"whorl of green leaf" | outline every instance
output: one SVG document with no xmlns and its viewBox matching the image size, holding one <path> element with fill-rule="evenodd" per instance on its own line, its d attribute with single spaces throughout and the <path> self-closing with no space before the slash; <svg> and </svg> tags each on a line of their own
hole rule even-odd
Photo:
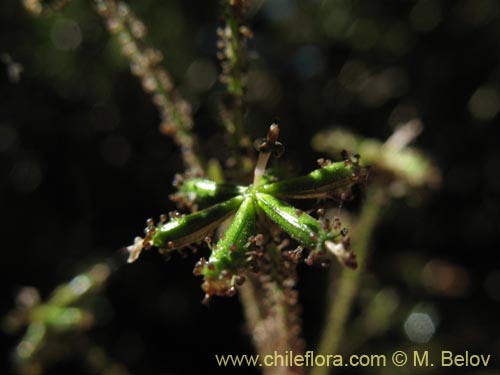
<svg viewBox="0 0 500 375">
<path fill-rule="evenodd" d="M 152 245 L 166 250 L 179 248 L 202 241 L 205 237 L 213 231 L 228 217 L 236 211 L 244 199 L 242 196 L 237 196 L 229 200 L 212 206 L 201 211 L 174 219 L 156 228 L 152 240 Z"/>
<path fill-rule="evenodd" d="M 321 249 L 325 241 L 331 238 L 331 234 L 321 227 L 321 223 L 310 215 L 268 194 L 262 193 L 256 193 L 258 205 L 269 218 L 278 225 L 294 239 L 304 246 L 312 250 Z"/>
<path fill-rule="evenodd" d="M 202 178 L 191 178 L 182 182 L 182 184 L 176 196 L 186 199 L 190 202 L 198 205 L 204 207 L 224 201 L 232 198 L 243 193 L 246 189 L 246 187 L 236 185 L 227 183 L 217 183 L 211 180 Z"/>
<path fill-rule="evenodd" d="M 247 195 L 240 206 L 231 223 L 224 235 L 212 249 L 212 254 L 202 270 L 205 280 L 202 287 L 208 295 L 226 295 L 234 293 L 234 287 L 240 272 L 246 265 L 247 252 L 251 245 L 249 239 L 255 232 L 255 209 L 252 195 Z"/>
<path fill-rule="evenodd" d="M 280 197 L 285 198 L 301 199 L 318 198 L 326 198 L 340 195 L 345 192 L 349 192 L 352 186 L 366 176 L 366 169 L 348 160 L 346 161 L 332 163 L 315 170 L 306 175 L 288 179 L 278 182 L 266 184 L 258 188 L 258 191 Z"/>
</svg>

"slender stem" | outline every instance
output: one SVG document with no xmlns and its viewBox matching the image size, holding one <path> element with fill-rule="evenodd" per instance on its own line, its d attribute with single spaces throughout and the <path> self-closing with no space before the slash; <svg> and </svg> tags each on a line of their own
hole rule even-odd
<svg viewBox="0 0 500 375">
<path fill-rule="evenodd" d="M 254 172 L 254 176 L 253 183 L 254 185 L 258 185 L 263 176 L 268 162 L 271 155 L 271 152 L 260 152 L 259 155 L 258 159 Z"/>
<path fill-rule="evenodd" d="M 247 64 L 246 48 L 246 39 L 252 36 L 248 27 L 244 25 L 244 21 L 248 8 L 248 1 L 245 0 L 241 1 L 223 0 L 222 3 L 224 11 L 224 26 L 218 30 L 219 41 L 218 46 L 221 51 L 217 54 L 221 61 L 222 71 L 220 79 L 226 86 L 226 94 L 221 107 L 221 118 L 230 139 L 229 143 L 235 158 L 235 167 L 236 171 L 241 170 L 241 164 L 242 160 L 239 149 L 245 142 L 246 137 L 244 136 L 243 123 L 245 108 L 245 102 L 244 98 L 246 85 L 246 77 L 245 73 Z"/>
<path fill-rule="evenodd" d="M 367 199 L 365 203 L 355 226 L 352 230 L 352 245 L 359 259 L 360 267 L 355 271 L 343 268 L 338 276 L 338 272 L 330 271 L 330 279 L 328 295 L 335 296 L 327 311 L 325 327 L 321 337 L 317 352 L 319 354 L 337 354 L 341 340 L 343 337 L 347 319 L 351 310 L 352 305 L 357 295 L 358 288 L 364 271 L 369 254 L 369 247 L 371 238 L 378 220 L 383 203 L 383 192 L 381 187 L 376 186 L 372 186 L 367 193 Z M 331 368 L 325 366 L 313 368 L 311 375 L 326 375 L 330 372 Z"/>
<path fill-rule="evenodd" d="M 249 274 L 246 282 L 239 290 L 240 299 L 244 310 L 248 331 L 252 339 L 257 353 L 261 359 L 276 352 L 281 355 L 285 355 L 287 351 L 296 354 L 301 354 L 303 349 L 302 341 L 299 336 L 300 329 L 296 299 L 292 296 L 295 291 L 287 290 L 279 280 L 265 280 L 265 277 Z M 304 367 L 285 366 L 271 367 L 262 366 L 262 373 L 266 375 L 302 375 L 305 371 Z"/>
<path fill-rule="evenodd" d="M 160 64 L 162 57 L 161 53 L 144 40 L 147 30 L 142 21 L 138 19 L 124 2 L 112 0 L 94 0 L 97 12 L 106 22 L 107 29 L 113 35 L 117 35 L 123 55 L 129 60 L 132 73 L 140 78 L 145 91 L 152 94 L 153 101 L 159 112 L 162 123 L 160 129 L 164 134 L 171 136 L 180 148 L 184 164 L 187 168 L 196 173 L 202 174 L 203 170 L 201 161 L 198 154 L 198 143 L 196 137 L 191 131 L 193 121 L 189 103 L 184 100 L 174 88 L 170 75 Z M 45 5 L 42 0 L 23 0 L 23 5 L 28 11 L 37 16 L 50 14 L 61 9 L 72 0 L 57 0 Z"/>
<path fill-rule="evenodd" d="M 202 173 L 203 169 L 201 161 L 198 155 L 198 142 L 195 135 L 191 131 L 193 121 L 189 103 L 184 100 L 175 89 L 170 76 L 164 67 L 160 66 L 162 59 L 162 54 L 145 41 L 146 28 L 125 3 L 112 0 L 94 0 L 99 15 L 105 19 L 107 28 L 110 33 L 117 36 L 123 55 L 129 60 L 132 73 L 141 80 L 144 90 L 152 95 L 152 99 L 159 112 L 162 123 L 160 127 L 161 132 L 171 137 L 179 145 L 185 166 L 196 173 Z"/>
<path fill-rule="evenodd" d="M 422 123 L 419 120 L 415 119 L 410 121 L 399 126 L 392 135 L 388 138 L 384 144 L 384 146 L 390 148 L 395 152 L 400 151 L 406 147 L 411 143 L 419 136 L 423 129 Z"/>
</svg>

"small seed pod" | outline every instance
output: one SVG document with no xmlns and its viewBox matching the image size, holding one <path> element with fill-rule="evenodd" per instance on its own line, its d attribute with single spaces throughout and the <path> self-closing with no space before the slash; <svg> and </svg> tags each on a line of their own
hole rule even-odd
<svg viewBox="0 0 500 375">
<path fill-rule="evenodd" d="M 178 193 L 176 195 L 181 196 L 186 199 L 203 207 L 221 202 L 241 194 L 246 190 L 246 187 L 230 184 L 223 183 L 221 184 L 208 179 L 198 178 L 191 178 L 183 181 Z"/>
<path fill-rule="evenodd" d="M 174 219 L 158 227 L 151 239 L 152 245 L 168 251 L 184 247 L 194 243 L 202 241 L 208 234 L 217 228 L 224 220 L 235 212 L 242 203 L 244 198 L 240 195 L 227 201 L 217 204 L 198 212 Z"/>
<path fill-rule="evenodd" d="M 255 227 L 255 209 L 252 196 L 245 197 L 225 235 L 214 247 L 211 255 L 202 272 L 205 277 L 202 287 L 208 296 L 215 295 L 227 296 L 232 293 L 232 289 L 241 279 L 239 274 L 246 264 L 246 256 L 251 245 L 247 239 L 254 233 Z"/>
<path fill-rule="evenodd" d="M 260 186 L 256 189 L 260 192 L 274 195 L 280 197 L 297 199 L 326 198 L 336 196 L 340 196 L 342 193 L 349 192 L 354 185 L 367 175 L 366 168 L 362 167 L 354 163 L 340 162 L 332 163 L 321 168 L 317 169 L 306 175 Z"/>
</svg>

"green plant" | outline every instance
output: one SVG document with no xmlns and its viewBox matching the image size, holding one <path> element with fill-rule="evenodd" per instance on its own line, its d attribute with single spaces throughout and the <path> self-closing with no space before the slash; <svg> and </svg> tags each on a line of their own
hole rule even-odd
<svg viewBox="0 0 500 375">
<path fill-rule="evenodd" d="M 205 301 L 213 295 L 230 296 L 235 294 L 237 286 L 242 284 L 246 271 L 260 268 L 258 255 L 275 250 L 269 244 L 273 237 L 271 231 L 265 229 L 266 224 L 264 214 L 282 230 L 304 247 L 310 249 L 308 264 L 328 251 L 337 257 L 342 264 L 356 268 L 355 256 L 349 249 L 349 239 L 346 228 L 341 229 L 339 219 L 335 218 L 333 226 L 328 219 L 317 220 L 305 212 L 284 202 L 279 198 L 298 199 L 329 198 L 347 199 L 354 184 L 364 182 L 367 176 L 366 169 L 358 165 L 358 157 L 354 160 L 349 159 L 345 152 L 343 162 L 333 163 L 329 161 L 323 162 L 321 168 L 303 176 L 272 183 L 273 177 L 265 174 L 265 167 L 272 152 L 281 154 L 283 147 L 277 140 L 279 129 L 277 124 L 272 124 L 266 138 L 260 141 L 258 147 L 260 154 L 254 174 L 253 184 L 246 187 L 228 184 L 218 184 L 211 180 L 196 178 L 187 178 L 179 187 L 181 192 L 176 198 L 177 202 L 185 205 L 188 198 L 188 203 L 202 204 L 208 198 L 215 202 L 224 200 L 200 211 L 184 216 L 173 213 L 169 222 L 164 214 L 157 227 L 151 218 L 148 223 L 145 239 L 137 237 L 134 244 L 128 247 L 130 253 L 129 262 L 135 261 L 143 248 L 148 249 L 154 246 L 164 253 L 204 241 L 210 243 L 211 255 L 207 262 L 203 257 L 195 267 L 195 274 L 204 276 L 203 288 L 206 293 Z M 224 221 L 231 215 L 235 215 L 226 231 L 219 234 L 220 240 L 213 244 L 208 236 Z M 280 257 L 282 252 L 278 250 L 274 257 Z M 280 238 L 280 234 L 275 232 L 274 237 Z M 272 266 L 279 269 L 279 263 Z"/>
<path fill-rule="evenodd" d="M 115 36 L 124 56 L 129 60 L 132 73 L 140 79 L 145 91 L 149 93 L 161 116 L 160 132 L 173 138 L 180 148 L 186 172 L 175 180 L 178 192 L 171 198 L 186 215 L 176 212 L 160 217 L 159 223 L 148 220 L 144 238 L 138 237 L 128 248 L 130 262 L 135 262 L 142 250 L 157 247 L 165 254 L 205 242 L 211 253 L 208 260 L 202 258 L 195 267 L 194 274 L 205 277 L 202 286 L 206 294 L 205 302 L 214 295 L 231 296 L 238 292 L 244 308 L 248 327 L 258 353 L 262 354 L 292 350 L 299 354 L 304 347 L 300 332 L 296 269 L 299 262 L 327 264 L 330 258 L 335 257 L 344 265 L 355 268 L 357 261 L 349 246 L 349 238 L 338 217 L 326 215 L 324 207 L 316 211 L 316 204 L 309 206 L 315 215 L 299 209 L 287 202 L 302 199 L 321 200 L 333 198 L 342 203 L 349 198 L 353 184 L 365 184 L 368 169 L 360 165 L 356 154 L 349 158 L 345 152 L 340 162 L 320 161 L 320 168 L 304 176 L 280 179 L 266 169 L 270 155 L 283 153 L 283 147 L 278 141 L 279 127 L 273 123 L 266 138 L 256 141 L 257 157 L 252 149 L 246 130 L 245 116 L 247 108 L 245 100 L 247 59 L 245 45 L 252 34 L 245 22 L 249 1 L 222 1 L 224 25 L 217 30 L 222 73 L 220 77 L 226 88 L 224 98 L 219 104 L 219 118 L 226 131 L 226 142 L 230 147 L 226 164 L 202 156 L 197 138 L 192 131 L 193 119 L 188 101 L 182 98 L 165 68 L 161 66 L 162 54 L 147 42 L 145 26 L 124 3 L 111 0 L 95 0 L 98 15 L 102 16 L 110 33 Z M 412 137 L 395 147 L 370 140 L 340 130 L 328 142 L 326 135 L 315 142 L 317 149 L 332 156 L 338 155 L 342 149 L 360 152 L 366 165 L 372 166 L 365 203 L 359 217 L 342 212 L 342 219 L 354 234 L 353 243 L 362 267 L 366 261 L 370 239 L 383 207 L 392 196 L 384 188 L 389 182 L 406 183 L 411 188 L 420 187 L 432 178 L 424 172 L 431 169 L 427 160 L 408 151 L 406 145 Z M 337 350 L 362 273 L 334 269 L 331 280 L 338 276 L 341 281 L 331 305 L 331 317 L 320 351 L 328 354 Z M 49 13 L 62 7 L 67 1 L 59 1 L 47 8 L 38 0 L 24 0 L 26 7 L 36 14 Z M 27 324 L 34 322 L 49 326 L 50 317 L 46 314 L 28 314 Z M 305 369 L 295 368 L 264 369 L 269 372 L 300 373 Z M 29 330 L 25 341 L 43 340 Z M 309 250 L 308 257 L 303 256 L 304 248 Z M 35 350 L 24 358 L 29 360 Z"/>
</svg>

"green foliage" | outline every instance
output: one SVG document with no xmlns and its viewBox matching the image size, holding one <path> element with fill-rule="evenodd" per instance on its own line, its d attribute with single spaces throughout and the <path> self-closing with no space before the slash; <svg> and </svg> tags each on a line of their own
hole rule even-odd
<svg viewBox="0 0 500 375">
<path fill-rule="evenodd" d="M 334 223 L 333 228 L 328 220 L 318 219 L 282 201 L 281 198 L 331 198 L 346 199 L 354 185 L 365 180 L 367 176 L 366 168 L 360 166 L 358 162 L 359 155 L 353 161 L 345 154 L 344 161 L 335 163 L 322 161 L 322 167 L 304 176 L 284 180 L 279 182 L 269 183 L 267 178 L 255 179 L 256 184 L 245 187 L 231 184 L 220 184 L 207 179 L 189 178 L 175 184 L 180 185 L 178 194 L 173 199 L 182 205 L 205 204 L 209 201 L 217 201 L 226 200 L 194 213 L 183 216 L 174 212 L 170 221 L 166 222 L 166 215 L 161 217 L 159 225 L 155 226 L 151 219 L 148 223 L 145 239 L 137 238 L 134 245 L 127 247 L 130 253 L 129 262 L 135 261 L 143 248 L 158 247 L 162 253 L 199 243 L 212 233 L 222 222 L 236 211 L 235 215 L 227 230 L 218 233 L 219 241 L 210 245 L 211 252 L 208 262 L 202 258 L 195 268 L 195 274 L 204 276 L 203 288 L 206 293 L 206 301 L 213 295 L 230 296 L 236 294 L 236 287 L 242 283 L 244 272 L 251 270 L 255 261 L 250 254 L 256 246 L 265 252 L 262 241 L 256 241 L 256 237 L 264 235 L 256 233 L 256 220 L 263 226 L 264 220 L 261 214 L 264 214 L 301 245 L 312 251 L 307 261 L 311 262 L 318 254 L 323 255 L 328 250 L 338 257 L 341 263 L 356 268 L 355 255 L 349 251 L 349 240 L 345 229 L 341 230 L 339 221 Z M 264 169 L 272 149 L 283 146 L 277 142 L 278 125 L 272 125 L 266 139 L 260 143 L 259 149 L 261 150 L 258 166 Z M 255 175 L 263 172 L 256 168 Z M 271 235 L 267 229 L 266 236 Z"/>
</svg>

